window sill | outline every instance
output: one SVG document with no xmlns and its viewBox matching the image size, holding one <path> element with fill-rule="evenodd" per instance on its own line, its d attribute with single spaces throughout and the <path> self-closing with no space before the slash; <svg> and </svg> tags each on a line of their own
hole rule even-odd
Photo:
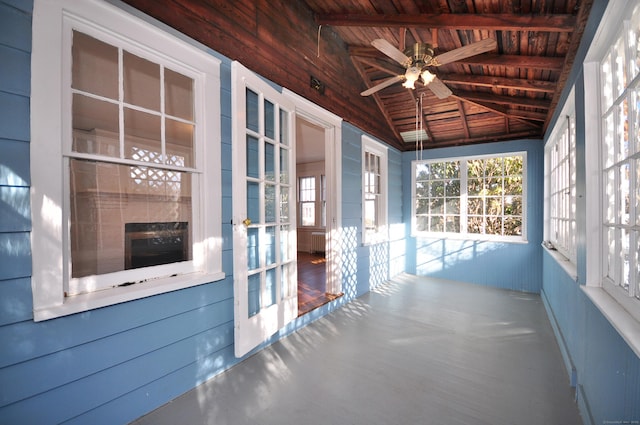
<svg viewBox="0 0 640 425">
<path fill-rule="evenodd" d="M 617 331 L 639 358 L 640 356 L 640 323 L 630 314 L 611 296 L 601 287 L 596 287 L 582 286 L 582 289 L 588 297 Z"/>
<path fill-rule="evenodd" d="M 128 286 L 111 288 L 91 293 L 65 297 L 61 304 L 45 307 L 34 311 L 34 321 L 38 322 L 104 307 L 182 289 L 222 280 L 225 276 L 224 271 L 215 273 L 201 273 L 153 280 Z"/>
<path fill-rule="evenodd" d="M 552 257 L 555 259 L 559 266 L 563 268 L 566 273 L 577 283 L 578 278 L 577 273 L 577 266 L 573 263 L 566 257 L 558 251 L 554 249 L 551 249 L 543 243 L 542 246 L 545 251 Z"/>
</svg>

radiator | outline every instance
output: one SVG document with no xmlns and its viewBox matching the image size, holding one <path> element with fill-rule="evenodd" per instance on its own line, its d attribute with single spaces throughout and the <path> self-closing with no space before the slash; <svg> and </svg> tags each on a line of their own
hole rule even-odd
<svg viewBox="0 0 640 425">
<path fill-rule="evenodd" d="M 325 252 L 325 233 L 321 232 L 312 232 L 311 235 L 311 247 L 310 252 L 313 253 L 321 252 Z"/>
</svg>

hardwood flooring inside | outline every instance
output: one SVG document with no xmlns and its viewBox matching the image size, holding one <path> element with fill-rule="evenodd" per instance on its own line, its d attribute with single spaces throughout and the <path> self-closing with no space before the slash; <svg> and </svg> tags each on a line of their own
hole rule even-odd
<svg viewBox="0 0 640 425">
<path fill-rule="evenodd" d="M 319 307 L 339 297 L 342 294 L 331 294 L 326 291 L 326 261 L 324 253 L 312 253 L 298 251 L 297 255 L 298 265 L 298 305 L 299 315 L 303 315 L 314 309 Z"/>
</svg>

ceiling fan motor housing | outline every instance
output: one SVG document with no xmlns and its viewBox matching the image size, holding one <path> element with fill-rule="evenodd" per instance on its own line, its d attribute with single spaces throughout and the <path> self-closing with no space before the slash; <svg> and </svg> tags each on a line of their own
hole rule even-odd
<svg viewBox="0 0 640 425">
<path fill-rule="evenodd" d="M 431 45 L 426 43 L 416 43 L 411 47 L 407 48 L 404 53 L 409 59 L 410 57 L 410 62 L 404 64 L 405 67 L 416 66 L 420 67 L 423 66 L 428 66 L 431 62 L 434 56 L 434 51 Z"/>
</svg>

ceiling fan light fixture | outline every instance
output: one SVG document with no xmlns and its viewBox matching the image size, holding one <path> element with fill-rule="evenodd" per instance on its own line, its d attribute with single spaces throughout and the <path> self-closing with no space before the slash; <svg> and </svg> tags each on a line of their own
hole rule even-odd
<svg viewBox="0 0 640 425">
<path fill-rule="evenodd" d="M 432 73 L 427 70 L 424 70 L 421 75 L 421 78 L 424 84 L 427 85 L 432 82 L 435 78 L 436 77 L 435 74 Z"/>
<path fill-rule="evenodd" d="M 405 74 L 405 81 L 402 85 L 406 88 L 411 89 L 415 89 L 415 85 L 414 84 L 420 77 L 421 70 L 415 66 L 413 67 L 408 68 Z"/>
</svg>

